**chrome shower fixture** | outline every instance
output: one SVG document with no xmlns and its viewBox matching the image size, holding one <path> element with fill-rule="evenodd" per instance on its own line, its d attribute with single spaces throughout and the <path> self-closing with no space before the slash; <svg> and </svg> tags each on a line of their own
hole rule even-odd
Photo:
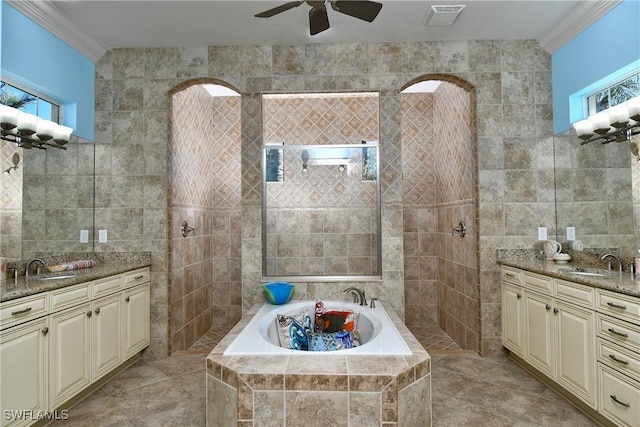
<svg viewBox="0 0 640 427">
<path fill-rule="evenodd" d="M 302 169 L 302 173 L 306 173 L 308 170 L 308 166 L 309 154 L 308 150 L 304 149 L 301 154 L 301 158 L 303 163 Z"/>
<path fill-rule="evenodd" d="M 194 232 L 195 230 L 194 228 L 189 226 L 187 221 L 183 221 L 182 223 L 181 230 L 182 236 L 186 238 L 187 237 L 189 232 Z"/>
<path fill-rule="evenodd" d="M 20 156 L 18 153 L 14 153 L 12 157 L 12 162 L 14 164 L 2 172 L 8 175 L 10 174 L 12 170 L 18 170 L 18 166 L 20 162 Z"/>
</svg>

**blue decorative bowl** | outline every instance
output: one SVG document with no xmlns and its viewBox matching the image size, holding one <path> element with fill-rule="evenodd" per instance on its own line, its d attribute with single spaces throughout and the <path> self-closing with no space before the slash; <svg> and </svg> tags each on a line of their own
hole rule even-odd
<svg viewBox="0 0 640 427">
<path fill-rule="evenodd" d="M 263 291 L 265 296 L 267 300 L 270 304 L 279 305 L 287 303 L 290 299 L 292 295 L 294 289 L 294 285 L 286 282 L 272 282 L 263 285 Z"/>
</svg>

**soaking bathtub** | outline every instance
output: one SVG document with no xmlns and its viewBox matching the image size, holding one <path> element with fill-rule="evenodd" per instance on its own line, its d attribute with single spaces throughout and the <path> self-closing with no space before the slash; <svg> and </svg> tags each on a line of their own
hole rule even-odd
<svg viewBox="0 0 640 427">
<path fill-rule="evenodd" d="M 306 306 L 312 318 L 315 308 L 315 301 L 292 301 L 283 305 L 272 305 L 266 302 L 222 354 L 225 356 L 286 354 L 291 355 L 318 355 L 319 352 L 294 350 L 280 346 L 276 323 L 276 314 L 289 315 L 300 313 Z M 341 309 L 353 309 L 358 311 L 359 317 L 357 327 L 360 333 L 360 345 L 349 349 L 320 352 L 325 355 L 384 355 L 407 356 L 413 354 L 386 312 L 383 304 L 377 300 L 375 308 L 366 307 L 344 301 L 324 301 L 325 307 Z"/>
</svg>

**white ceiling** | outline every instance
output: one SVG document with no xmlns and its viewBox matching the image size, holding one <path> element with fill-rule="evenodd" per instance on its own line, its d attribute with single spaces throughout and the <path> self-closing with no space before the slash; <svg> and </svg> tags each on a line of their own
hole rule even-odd
<svg viewBox="0 0 640 427">
<path fill-rule="evenodd" d="M 36 21 L 93 59 L 98 59 L 105 49 L 120 47 L 170 47 L 247 44 L 294 44 L 327 43 L 504 39 L 538 39 L 550 51 L 554 51 L 571 37 L 615 6 L 620 1 L 592 0 L 500 0 L 496 1 L 472 0 L 451 1 L 447 0 L 409 1 L 398 0 L 382 1 L 383 8 L 374 22 L 368 23 L 328 9 L 331 29 L 314 36 L 309 36 L 308 23 L 309 5 L 305 4 L 270 18 L 254 18 L 255 14 L 287 2 L 287 0 L 239 1 L 116 1 L 73 0 L 35 1 L 8 1 Z M 431 5 L 448 5 L 465 4 L 465 8 L 452 26 L 424 26 L 423 22 Z"/>
</svg>

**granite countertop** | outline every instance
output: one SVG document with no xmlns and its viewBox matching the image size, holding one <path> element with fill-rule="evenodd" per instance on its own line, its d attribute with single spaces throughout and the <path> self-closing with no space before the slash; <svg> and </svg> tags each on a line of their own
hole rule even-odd
<svg viewBox="0 0 640 427">
<path fill-rule="evenodd" d="M 6 282 L 0 285 L 0 302 L 9 301 L 18 298 L 49 291 L 106 277 L 150 266 L 152 261 L 149 253 L 140 253 L 133 256 L 121 257 L 115 257 L 111 259 L 101 259 L 98 265 L 88 268 L 64 271 L 57 273 L 46 273 L 45 276 L 68 275 L 75 275 L 69 278 L 54 280 L 38 280 L 40 276 L 32 275 L 28 279 L 23 276 L 19 276 L 16 284 L 13 279 L 8 278 Z"/>
<path fill-rule="evenodd" d="M 577 263 L 571 262 L 563 264 L 558 264 L 552 261 L 513 259 L 504 259 L 499 261 L 500 264 L 513 267 L 532 272 L 546 275 L 552 277 L 586 285 L 592 287 L 604 289 L 640 298 L 640 278 L 635 278 L 629 271 L 623 271 L 621 275 L 615 268 L 609 277 L 588 276 L 568 274 L 566 268 L 590 268 Z"/>
</svg>

